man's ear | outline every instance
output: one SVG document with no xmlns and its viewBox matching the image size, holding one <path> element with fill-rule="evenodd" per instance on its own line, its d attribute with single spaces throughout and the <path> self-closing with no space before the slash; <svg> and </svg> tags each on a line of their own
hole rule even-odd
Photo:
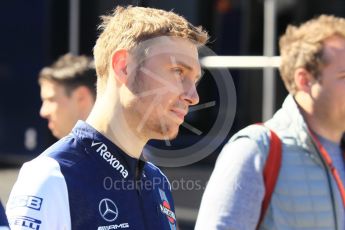
<svg viewBox="0 0 345 230">
<path fill-rule="evenodd" d="M 94 104 L 94 98 L 92 94 L 92 93 L 88 87 L 82 85 L 74 89 L 71 95 L 71 100 L 73 100 L 73 105 L 76 109 L 76 114 L 74 115 L 78 115 L 78 119 L 85 120 L 89 114 Z"/>
<path fill-rule="evenodd" d="M 309 71 L 308 71 L 304 68 L 299 68 L 295 70 L 294 75 L 294 80 L 298 91 L 302 91 L 308 93 L 310 93 L 311 88 L 313 81 L 314 83 L 314 78 Z"/>
<path fill-rule="evenodd" d="M 85 86 L 81 85 L 83 86 L 79 86 L 73 90 L 72 95 L 72 96 L 74 99 L 78 104 L 93 103 L 93 96 L 89 88 Z"/>
<path fill-rule="evenodd" d="M 126 83 L 128 79 L 127 69 L 128 59 L 128 51 L 124 49 L 122 49 L 114 52 L 112 58 L 112 69 L 114 72 L 114 73 L 116 80 L 122 84 L 126 84 Z"/>
</svg>

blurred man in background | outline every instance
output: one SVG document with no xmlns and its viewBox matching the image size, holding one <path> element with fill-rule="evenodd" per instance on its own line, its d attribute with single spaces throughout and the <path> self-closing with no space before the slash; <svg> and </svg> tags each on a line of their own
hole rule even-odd
<svg viewBox="0 0 345 230">
<path fill-rule="evenodd" d="M 344 187 L 345 181 L 344 152 L 341 148 L 341 140 L 345 130 L 345 19 L 324 15 L 307 22 L 298 27 L 288 26 L 286 32 L 280 39 L 280 46 L 281 60 L 280 71 L 282 78 L 289 93 L 281 109 L 264 126 L 254 125 L 247 127 L 236 134 L 224 148 L 220 155 L 203 197 L 195 229 L 239 229 L 244 230 L 265 229 L 333 229 L 344 230 L 345 191 Z M 263 171 L 272 140 L 270 136 L 270 129 L 276 132 L 282 144 L 282 158 L 275 187 L 266 212 L 262 213 L 262 203 L 267 191 L 263 175 Z M 280 162 L 275 161 L 270 167 Z"/>
<path fill-rule="evenodd" d="M 67 135 L 72 129 L 75 124 L 78 120 L 85 120 L 89 114 L 95 101 L 96 89 L 96 73 L 93 60 L 86 56 L 77 56 L 70 54 L 65 54 L 50 66 L 42 69 L 39 74 L 39 84 L 41 88 L 41 94 L 42 104 L 40 114 L 42 117 L 48 120 L 48 126 L 54 136 L 59 139 Z M 4 226 L 8 226 L 8 222 L 2 205 L 0 202 L 0 230 L 9 228 Z"/>
<path fill-rule="evenodd" d="M 39 84 L 41 88 L 41 93 L 42 105 L 40 111 L 40 116 L 48 120 L 48 126 L 54 136 L 59 139 L 67 135 L 72 129 L 78 120 L 85 120 L 89 114 L 95 101 L 96 93 L 96 73 L 93 61 L 92 59 L 86 56 L 77 56 L 70 54 L 66 54 L 58 59 L 57 61 L 50 66 L 42 69 L 39 74 Z"/>
</svg>

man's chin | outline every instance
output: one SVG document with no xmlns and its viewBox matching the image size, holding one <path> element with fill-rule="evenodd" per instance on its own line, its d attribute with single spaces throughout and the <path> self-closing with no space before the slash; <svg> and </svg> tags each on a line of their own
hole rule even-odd
<svg viewBox="0 0 345 230">
<path fill-rule="evenodd" d="M 60 130 L 52 129 L 51 132 L 54 137 L 58 139 L 60 139 L 64 137 L 65 136 L 67 135 L 65 134 Z"/>
<path fill-rule="evenodd" d="M 168 140 L 170 141 L 176 139 L 177 135 L 177 132 L 176 134 L 168 135 L 163 135 L 163 136 L 161 135 L 154 138 L 152 139 L 159 140 Z"/>
<path fill-rule="evenodd" d="M 62 135 L 61 134 L 52 132 L 52 134 L 56 139 L 60 139 L 64 136 Z"/>
<path fill-rule="evenodd" d="M 156 133 L 158 134 L 152 139 L 159 140 L 174 140 L 178 135 L 178 129 L 176 130 L 169 130 L 165 132 Z"/>
<path fill-rule="evenodd" d="M 177 139 L 175 138 L 178 136 L 178 132 L 176 132 L 176 133 L 171 136 L 170 136 L 166 139 L 171 140 Z M 164 140 L 166 140 L 165 138 Z"/>
</svg>

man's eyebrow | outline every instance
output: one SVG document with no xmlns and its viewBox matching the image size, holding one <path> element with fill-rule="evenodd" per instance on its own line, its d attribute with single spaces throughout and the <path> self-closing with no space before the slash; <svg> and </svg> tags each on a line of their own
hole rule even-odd
<svg viewBox="0 0 345 230">
<path fill-rule="evenodd" d="M 345 74 L 345 70 L 342 70 L 340 71 L 336 74 L 341 75 Z"/>
<path fill-rule="evenodd" d="M 192 70 L 194 69 L 189 65 L 186 63 L 182 61 L 174 61 L 176 62 L 172 64 L 174 64 L 182 66 L 187 69 L 191 71 Z"/>
</svg>

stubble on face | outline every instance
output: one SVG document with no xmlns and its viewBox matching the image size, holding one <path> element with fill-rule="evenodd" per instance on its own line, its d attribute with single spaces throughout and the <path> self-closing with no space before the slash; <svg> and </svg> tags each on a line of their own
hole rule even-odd
<svg viewBox="0 0 345 230">
<path fill-rule="evenodd" d="M 327 62 L 323 68 L 321 74 L 318 79 L 318 83 L 319 87 L 317 91 L 317 98 L 314 98 L 314 103 L 315 116 L 317 116 L 321 122 L 325 123 L 327 127 L 331 127 L 335 130 L 345 130 L 344 121 L 345 110 L 344 103 L 344 92 L 343 82 L 344 82 L 343 78 L 345 70 L 344 66 L 345 48 L 345 42 L 344 38 L 333 36 L 325 41 L 324 53 L 325 59 Z"/>
<path fill-rule="evenodd" d="M 188 111 L 188 106 L 196 102 L 195 98 L 186 93 L 186 88 L 194 84 L 194 80 L 200 71 L 197 70 L 199 69 L 196 46 L 183 39 L 173 38 L 162 38 L 150 43 L 146 46 L 142 47 L 145 52 L 138 52 L 142 55 L 136 56 L 137 52 L 132 53 L 131 63 L 129 69 L 132 74 L 127 83 L 127 98 L 123 98 L 127 103 L 125 108 L 126 112 L 125 116 L 133 131 L 147 140 L 152 139 L 169 140 L 175 138 L 178 133 L 179 127 L 183 121 L 185 116 Z M 190 60 L 191 56 L 193 60 Z"/>
<path fill-rule="evenodd" d="M 169 105 L 164 105 L 159 94 L 154 94 L 150 95 L 150 92 L 157 89 L 150 88 L 146 82 L 152 80 L 140 72 L 138 69 L 133 77 L 133 80 L 131 86 L 131 91 L 134 95 L 133 100 L 127 105 L 128 111 L 128 116 L 125 116 L 128 124 L 130 124 L 130 127 L 139 135 L 151 139 L 170 140 L 176 138 L 178 132 L 178 128 L 170 125 L 171 121 L 166 115 L 163 108 Z"/>
</svg>

